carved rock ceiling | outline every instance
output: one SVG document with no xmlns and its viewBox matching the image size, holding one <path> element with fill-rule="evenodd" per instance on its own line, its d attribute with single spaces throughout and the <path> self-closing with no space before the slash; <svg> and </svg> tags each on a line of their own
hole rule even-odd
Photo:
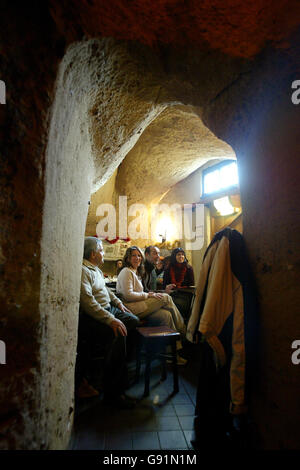
<svg viewBox="0 0 300 470">
<path fill-rule="evenodd" d="M 187 52 L 192 48 L 203 52 L 218 51 L 226 56 L 251 60 L 267 46 L 283 49 L 289 49 L 289 38 L 296 30 L 299 20 L 299 0 L 258 0 L 254 2 L 246 2 L 242 0 L 204 0 L 200 1 L 166 0 L 141 0 L 137 1 L 119 0 L 74 0 L 74 2 L 50 0 L 50 9 L 53 20 L 67 43 L 85 38 L 110 37 L 123 40 L 134 41 L 150 46 L 164 57 L 164 47 L 184 48 Z M 147 202 L 159 200 L 172 186 L 190 174 L 210 158 L 231 157 L 233 153 L 230 147 L 212 135 L 193 111 L 178 107 L 173 107 L 164 111 L 148 126 L 122 162 L 117 173 L 116 184 L 117 193 L 126 194 L 130 199 Z M 117 165 L 124 157 L 119 155 Z M 110 176 L 116 168 L 111 167 Z M 100 181 L 99 174 L 94 182 Z M 100 159 L 104 161 L 103 151 Z M 104 174 L 102 167 L 100 173 Z"/>
<path fill-rule="evenodd" d="M 140 0 L 136 1 L 120 0 L 96 0 L 92 1 L 82 0 L 60 0 L 50 0 L 53 19 L 68 41 L 83 37 L 114 37 L 118 39 L 136 40 L 144 44 L 153 46 L 157 44 L 192 45 L 198 48 L 210 48 L 220 50 L 226 54 L 241 57 L 251 57 L 257 54 L 267 43 L 280 47 L 286 47 L 286 37 L 296 29 L 299 21 L 299 0 L 259 0 L 248 2 L 241 0 L 203 0 L 199 1 L 167 0 Z"/>
<path fill-rule="evenodd" d="M 117 194 L 128 196 L 128 202 L 142 202 L 146 204 L 159 201 L 171 187 L 189 175 L 212 158 L 235 158 L 235 154 L 229 145 L 220 140 L 208 130 L 191 107 L 183 106 L 174 106 L 166 109 L 147 127 L 136 144 L 122 162 L 117 172 L 116 185 Z"/>
</svg>

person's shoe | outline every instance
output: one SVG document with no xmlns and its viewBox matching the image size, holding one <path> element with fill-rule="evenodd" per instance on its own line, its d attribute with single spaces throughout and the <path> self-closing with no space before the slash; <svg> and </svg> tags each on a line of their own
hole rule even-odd
<svg viewBox="0 0 300 470">
<path fill-rule="evenodd" d="M 176 361 L 178 366 L 182 366 L 187 364 L 188 361 L 182 357 L 177 354 L 177 361 Z M 172 359 L 167 359 L 167 363 L 171 363 L 170 364 L 173 362 Z"/>
<path fill-rule="evenodd" d="M 188 360 L 190 357 L 188 356 L 190 356 L 189 352 L 186 348 L 182 348 L 179 350 L 177 350 L 177 355 L 184 359 Z"/>
<path fill-rule="evenodd" d="M 93 386 L 89 384 L 85 378 L 83 378 L 77 390 L 76 389 L 76 394 L 77 398 L 89 398 L 94 397 L 99 395 L 99 393 Z"/>
<path fill-rule="evenodd" d="M 186 365 L 188 361 L 188 360 L 182 357 L 177 354 L 177 365 Z"/>
</svg>

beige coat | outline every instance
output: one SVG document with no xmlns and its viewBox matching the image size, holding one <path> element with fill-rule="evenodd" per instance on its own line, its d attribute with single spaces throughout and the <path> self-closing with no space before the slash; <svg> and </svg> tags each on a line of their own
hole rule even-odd
<svg viewBox="0 0 300 470">
<path fill-rule="evenodd" d="M 243 293 L 241 284 L 233 274 L 231 270 L 229 244 L 228 238 L 224 236 L 220 241 L 216 241 L 209 250 L 203 262 L 196 291 L 195 301 L 187 329 L 187 337 L 191 342 L 195 342 L 195 332 L 200 331 L 214 351 L 217 367 L 221 367 L 225 364 L 227 360 L 224 348 L 218 337 L 228 317 L 233 313 L 232 356 L 230 370 L 231 400 L 231 412 L 235 414 L 245 412 L 245 354 L 244 331 L 244 316 Z M 207 283 L 207 289 L 205 301 L 202 313 L 200 318 L 200 307 L 205 291 L 206 281 Z"/>
</svg>

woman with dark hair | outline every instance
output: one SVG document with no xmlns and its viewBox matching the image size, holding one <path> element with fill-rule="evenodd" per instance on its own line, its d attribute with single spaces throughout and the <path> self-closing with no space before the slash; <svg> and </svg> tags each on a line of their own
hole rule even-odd
<svg viewBox="0 0 300 470">
<path fill-rule="evenodd" d="M 156 278 L 157 286 L 157 288 L 158 290 L 160 286 L 162 289 L 163 280 L 164 268 L 163 259 L 161 256 L 155 267 Z"/>
<path fill-rule="evenodd" d="M 192 266 L 188 264 L 188 261 L 185 254 L 184 250 L 181 248 L 177 248 L 172 251 L 170 260 L 170 264 L 168 268 L 164 273 L 163 288 L 169 284 L 175 284 L 178 289 L 186 287 L 194 286 L 194 274 Z"/>
<path fill-rule="evenodd" d="M 123 267 L 123 261 L 122 259 L 118 259 L 116 262 L 116 276 L 118 276 L 118 275 L 122 269 Z"/>
<path fill-rule="evenodd" d="M 189 265 L 184 250 L 181 248 L 175 248 L 171 254 L 169 267 L 164 271 L 163 288 L 169 284 L 175 284 L 176 288 L 170 294 L 176 306 L 183 317 L 186 324 L 187 324 L 190 314 L 191 306 L 194 294 L 194 288 L 191 289 L 191 286 L 194 286 L 194 274 L 192 266 Z M 184 349 L 187 343 L 183 343 Z"/>
<path fill-rule="evenodd" d="M 123 302 L 133 313 L 141 319 L 148 318 L 150 325 L 164 325 L 178 331 L 184 335 L 185 333 L 185 327 L 183 319 L 179 311 L 175 305 L 171 297 L 167 293 L 144 292 L 142 281 L 142 277 L 144 273 L 144 257 L 139 247 L 133 246 L 127 249 L 123 261 L 123 268 L 118 276 L 116 289 L 118 294 L 121 294 Z"/>
</svg>

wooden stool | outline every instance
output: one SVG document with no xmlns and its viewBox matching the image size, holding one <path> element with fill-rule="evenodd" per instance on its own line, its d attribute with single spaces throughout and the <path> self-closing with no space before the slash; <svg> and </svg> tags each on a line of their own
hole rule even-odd
<svg viewBox="0 0 300 470">
<path fill-rule="evenodd" d="M 138 382 L 140 373 L 141 361 L 141 353 L 144 346 L 146 353 L 145 381 L 144 396 L 145 397 L 149 395 L 150 377 L 151 362 L 161 352 L 165 353 L 166 347 L 167 345 L 171 345 L 172 353 L 173 379 L 174 388 L 173 393 L 179 392 L 177 363 L 176 344 L 176 340 L 180 339 L 180 334 L 176 331 L 165 326 L 159 326 L 157 327 L 138 327 L 136 329 L 140 335 L 137 348 L 136 373 L 136 382 Z M 166 355 L 161 353 L 160 358 L 162 362 L 162 375 L 161 380 L 165 380 L 167 376 L 166 367 Z"/>
</svg>

